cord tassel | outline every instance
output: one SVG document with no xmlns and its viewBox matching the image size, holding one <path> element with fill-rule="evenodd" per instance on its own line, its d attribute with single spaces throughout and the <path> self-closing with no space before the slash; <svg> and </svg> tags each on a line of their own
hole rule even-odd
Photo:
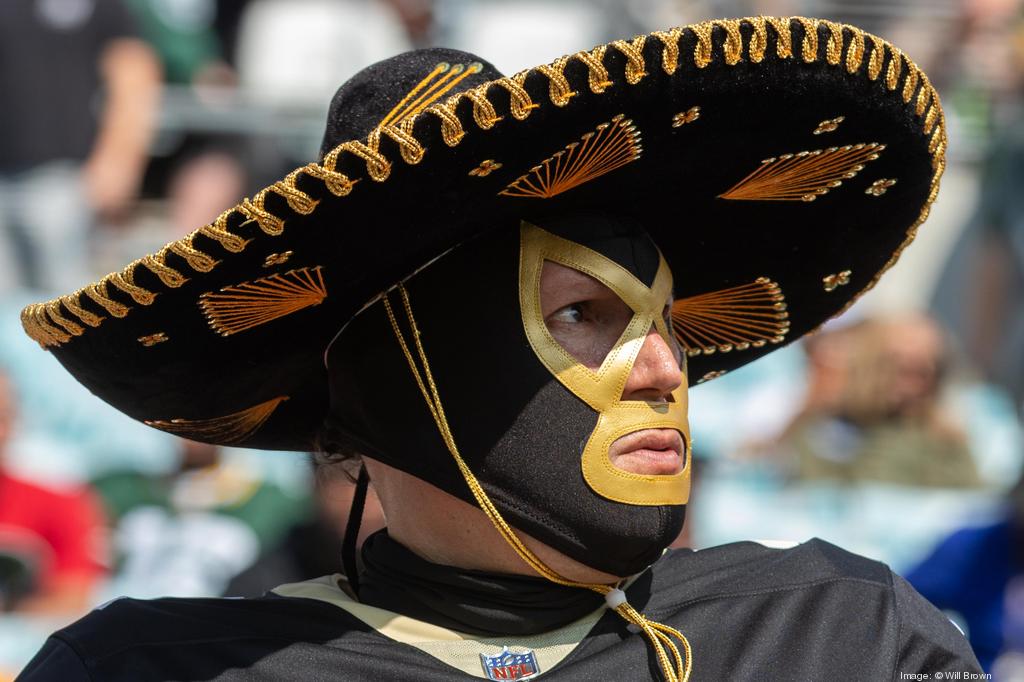
<svg viewBox="0 0 1024 682">
<path fill-rule="evenodd" d="M 501 535 L 523 560 L 540 575 L 556 584 L 590 590 L 604 596 L 608 607 L 616 611 L 624 620 L 639 627 L 648 640 L 657 657 L 666 682 L 688 682 L 692 666 L 692 653 L 688 640 L 678 629 L 649 620 L 630 605 L 624 592 L 619 588 L 604 584 L 575 582 L 564 578 L 544 564 L 521 540 L 503 518 L 459 453 L 449 426 L 412 311 L 410 300 L 404 285 L 399 284 L 398 288 L 408 322 L 412 332 L 412 339 L 422 366 L 421 371 L 407 343 L 396 318 L 387 293 L 381 297 L 387 316 L 420 391 L 447 447 L 479 506 Z M 677 638 L 682 644 L 685 658 L 671 638 Z"/>
</svg>

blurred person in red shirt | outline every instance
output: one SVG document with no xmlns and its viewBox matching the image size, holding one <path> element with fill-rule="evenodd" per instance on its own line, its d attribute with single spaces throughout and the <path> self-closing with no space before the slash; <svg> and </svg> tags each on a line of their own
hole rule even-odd
<svg viewBox="0 0 1024 682">
<path fill-rule="evenodd" d="M 4 468 L 6 450 L 17 414 L 14 393 L 7 377 L 0 372 L 0 610 L 59 615 L 75 615 L 88 607 L 92 590 L 105 572 L 105 522 L 98 499 L 90 489 L 82 487 L 54 490 L 19 478 Z"/>
</svg>

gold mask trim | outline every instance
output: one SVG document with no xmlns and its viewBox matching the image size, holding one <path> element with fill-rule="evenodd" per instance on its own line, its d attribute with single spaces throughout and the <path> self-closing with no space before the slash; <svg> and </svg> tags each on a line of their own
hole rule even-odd
<svg viewBox="0 0 1024 682">
<path fill-rule="evenodd" d="M 681 385 L 671 394 L 672 400 L 656 402 L 621 400 L 625 384 L 652 325 L 670 346 L 674 341 L 661 313 L 672 292 L 672 275 L 662 257 L 653 284 L 649 289 L 626 269 L 597 252 L 523 221 L 521 225 L 520 278 L 519 286 L 521 314 L 528 341 L 539 359 L 566 388 L 599 413 L 598 421 L 585 447 L 581 460 L 582 473 L 589 486 L 602 497 L 622 503 L 651 506 L 684 504 L 688 501 L 690 485 L 690 434 L 687 419 L 686 375 L 684 370 Z M 556 341 L 545 324 L 540 301 L 540 279 L 544 261 L 555 262 L 593 277 L 617 294 L 634 312 L 633 317 L 596 372 L 581 364 Z M 609 448 L 616 439 L 629 433 L 651 428 L 673 429 L 683 433 L 686 451 L 683 470 L 673 475 L 647 475 L 631 473 L 614 467 L 609 459 Z"/>
</svg>

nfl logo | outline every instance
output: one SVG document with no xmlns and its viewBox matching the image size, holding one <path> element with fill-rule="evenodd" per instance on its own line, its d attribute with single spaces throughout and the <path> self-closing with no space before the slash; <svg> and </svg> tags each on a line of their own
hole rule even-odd
<svg viewBox="0 0 1024 682">
<path fill-rule="evenodd" d="M 532 677 L 540 673 L 534 652 L 530 649 L 523 653 L 512 653 L 506 645 L 499 654 L 491 656 L 480 654 L 482 665 L 489 680 L 519 680 Z"/>
</svg>

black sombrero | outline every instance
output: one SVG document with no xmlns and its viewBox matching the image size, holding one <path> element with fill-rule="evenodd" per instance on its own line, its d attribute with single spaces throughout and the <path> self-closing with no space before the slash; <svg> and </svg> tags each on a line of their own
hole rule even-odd
<svg viewBox="0 0 1024 682">
<path fill-rule="evenodd" d="M 676 283 L 675 327 L 689 355 L 691 382 L 714 378 L 810 331 L 851 305 L 896 259 L 927 215 L 943 170 L 946 139 L 938 97 L 924 74 L 897 48 L 854 27 L 810 19 L 755 18 L 709 22 L 603 45 L 509 77 L 467 54 L 444 50 L 421 50 L 369 67 L 343 86 L 332 104 L 322 161 L 298 169 L 192 234 L 72 294 L 24 309 L 24 328 L 90 390 L 122 411 L 157 428 L 202 441 L 275 449 L 308 449 L 329 405 L 323 352 L 337 330 L 374 296 L 473 234 L 558 210 L 627 211 L 643 222 L 671 265 Z"/>
</svg>

